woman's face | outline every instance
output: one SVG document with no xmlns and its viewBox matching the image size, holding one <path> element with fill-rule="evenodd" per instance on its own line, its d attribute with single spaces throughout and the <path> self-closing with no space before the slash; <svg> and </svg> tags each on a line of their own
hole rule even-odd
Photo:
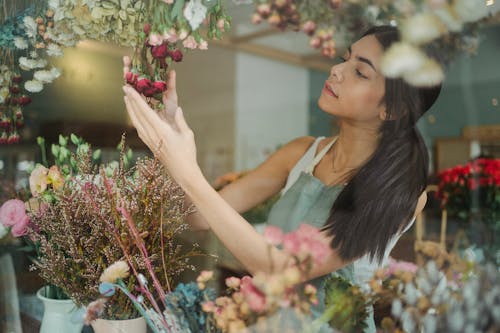
<svg viewBox="0 0 500 333">
<path fill-rule="evenodd" d="M 382 46 L 372 34 L 364 37 L 353 44 L 346 53 L 343 58 L 344 61 L 332 67 L 330 71 L 330 75 L 325 83 L 318 102 L 319 107 L 326 112 L 342 119 L 366 123 L 378 123 L 382 120 L 385 120 L 385 106 L 383 102 L 383 98 L 385 94 L 385 78 L 382 74 L 380 68 L 380 60 L 383 53 Z"/>
</svg>

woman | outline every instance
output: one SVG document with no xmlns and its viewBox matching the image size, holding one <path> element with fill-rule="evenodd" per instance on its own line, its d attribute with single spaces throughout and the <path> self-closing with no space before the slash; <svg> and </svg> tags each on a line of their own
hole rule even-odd
<svg viewBox="0 0 500 333">
<path fill-rule="evenodd" d="M 331 250 L 324 264 L 314 265 L 309 276 L 320 288 L 320 303 L 323 297 L 321 288 L 327 274 L 338 270 L 356 283 L 365 283 L 387 256 L 401 234 L 408 229 L 415 217 L 424 208 L 428 158 L 426 149 L 415 123 L 437 98 L 440 87 L 421 89 L 411 87 L 401 80 L 387 79 L 380 72 L 381 55 L 398 37 L 397 29 L 388 25 L 371 29 L 349 48 L 342 63 L 333 66 L 318 101 L 320 108 L 338 119 L 340 134 L 334 138 L 321 138 L 301 137 L 285 145 L 249 174 L 217 193 L 204 178 L 196 161 L 196 151 L 193 133 L 185 122 L 181 109 L 177 107 L 177 98 L 175 90 L 175 72 L 170 75 L 170 89 L 165 97 L 165 112 L 157 115 L 131 87 L 124 87 L 127 110 L 141 138 L 163 163 L 198 209 L 189 222 L 200 228 L 211 228 L 215 234 L 251 274 L 257 271 L 270 272 L 273 267 L 283 267 L 287 256 L 276 247 L 270 255 L 267 241 L 239 215 L 280 191 L 282 195 L 271 211 L 268 223 L 280 226 L 286 231 L 294 230 L 302 221 L 322 228 L 324 237 L 331 243 Z M 373 318 L 370 318 L 368 331 L 374 331 Z"/>
</svg>

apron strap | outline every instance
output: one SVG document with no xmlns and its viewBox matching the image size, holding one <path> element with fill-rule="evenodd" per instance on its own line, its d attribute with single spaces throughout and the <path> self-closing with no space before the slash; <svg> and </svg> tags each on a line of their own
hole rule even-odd
<svg viewBox="0 0 500 333">
<path fill-rule="evenodd" d="M 315 167 L 321 160 L 330 149 L 336 141 L 338 136 L 334 137 L 332 141 L 325 146 L 314 158 L 307 168 L 303 170 L 305 171 L 304 172 L 311 174 L 313 173 Z"/>
</svg>

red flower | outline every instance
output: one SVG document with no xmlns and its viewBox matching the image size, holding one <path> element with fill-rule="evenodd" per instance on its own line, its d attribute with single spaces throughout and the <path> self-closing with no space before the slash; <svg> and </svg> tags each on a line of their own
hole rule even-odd
<svg viewBox="0 0 500 333">
<path fill-rule="evenodd" d="M 20 138 L 19 134 L 15 132 L 15 133 L 10 134 L 7 140 L 7 143 L 10 144 L 16 144 L 20 142 Z"/>
<path fill-rule="evenodd" d="M 22 78 L 19 74 L 18 76 L 14 76 L 12 79 L 12 82 L 17 84 L 22 82 Z"/>
<path fill-rule="evenodd" d="M 471 178 L 467 180 L 467 185 L 470 190 L 474 190 L 478 188 L 479 186 L 479 182 L 478 180 L 474 178 Z"/>
<path fill-rule="evenodd" d="M 20 92 L 20 90 L 19 86 L 15 85 L 10 87 L 10 92 L 14 94 L 16 94 Z"/>
<path fill-rule="evenodd" d="M 151 30 L 151 25 L 149 23 L 145 23 L 147 24 L 144 24 L 143 30 L 146 35 L 150 35 L 149 34 Z"/>
<path fill-rule="evenodd" d="M 183 57 L 183 56 L 182 52 L 178 49 L 175 50 L 170 52 L 169 51 L 169 56 L 171 57 L 174 62 L 178 62 L 182 61 Z"/>
<path fill-rule="evenodd" d="M 151 82 L 149 79 L 143 78 L 138 80 L 135 86 L 136 90 L 140 93 L 144 93 L 144 91 L 151 88 Z"/>
<path fill-rule="evenodd" d="M 155 93 L 161 93 L 165 91 L 167 87 L 166 83 L 162 81 L 156 81 L 152 83 L 155 90 Z"/>
<path fill-rule="evenodd" d="M 125 74 L 125 78 L 127 82 L 127 83 L 134 86 L 137 83 L 138 75 L 133 73 L 134 72 L 128 72 Z"/>
<path fill-rule="evenodd" d="M 31 99 L 31 98 L 25 95 L 24 95 L 20 97 L 19 98 L 19 105 L 24 106 L 30 104 L 32 100 Z"/>
<path fill-rule="evenodd" d="M 169 53 L 168 47 L 167 43 L 162 43 L 161 45 L 157 46 L 152 46 L 151 51 L 152 56 L 157 59 L 161 59 L 166 57 Z"/>
<path fill-rule="evenodd" d="M 8 137 L 6 132 L 3 132 L 1 136 L 0 137 L 0 144 L 6 144 L 8 140 Z"/>
</svg>

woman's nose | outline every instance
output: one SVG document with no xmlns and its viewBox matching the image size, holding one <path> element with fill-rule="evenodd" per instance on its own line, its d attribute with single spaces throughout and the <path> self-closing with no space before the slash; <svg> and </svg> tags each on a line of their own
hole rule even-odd
<svg viewBox="0 0 500 333">
<path fill-rule="evenodd" d="M 342 64 L 333 65 L 330 71 L 330 76 L 334 78 L 336 81 L 340 82 L 343 80 L 342 67 L 343 67 Z"/>
</svg>

